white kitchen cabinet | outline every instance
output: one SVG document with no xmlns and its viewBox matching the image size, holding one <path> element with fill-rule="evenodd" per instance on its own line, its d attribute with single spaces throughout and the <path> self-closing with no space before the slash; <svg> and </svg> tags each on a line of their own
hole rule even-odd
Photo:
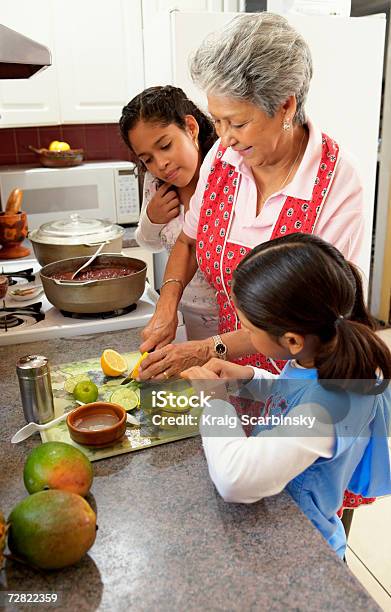
<svg viewBox="0 0 391 612">
<path fill-rule="evenodd" d="M 52 52 L 52 66 L 28 79 L 0 81 L 0 127 L 11 127 L 87 123 L 117 123 L 123 106 L 144 88 L 141 0 L 114 0 L 103 2 L 92 0 L 33 0 L 0 0 L 0 15 L 1 23 L 47 46 Z"/>
<path fill-rule="evenodd" d="M 221 11 L 232 11 L 232 12 L 241 10 L 240 5 L 240 0 L 142 0 L 143 23 L 147 23 L 149 19 L 155 17 L 156 13 L 162 11 L 166 12 L 170 10 L 214 12 Z"/>
<path fill-rule="evenodd" d="M 112 0 L 108 2 L 96 2 L 96 0 L 54 0 L 55 35 L 60 111 L 62 123 L 81 123 L 118 122 L 123 107 L 133 97 L 144 88 L 142 31 L 141 0 Z"/>
<path fill-rule="evenodd" d="M 52 0 L 0 0 L 0 19 L 2 24 L 14 30 L 47 46 L 52 52 L 52 65 L 29 79 L 9 79 L 0 81 L 0 127 L 12 127 L 36 125 L 51 125 L 60 123 L 60 113 L 57 88 L 56 60 L 54 48 L 53 5 Z"/>
</svg>

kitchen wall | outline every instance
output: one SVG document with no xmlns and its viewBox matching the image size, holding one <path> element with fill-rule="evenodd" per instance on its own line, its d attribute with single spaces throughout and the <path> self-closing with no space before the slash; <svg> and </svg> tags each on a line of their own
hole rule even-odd
<svg viewBox="0 0 391 612">
<path fill-rule="evenodd" d="M 30 164 L 37 161 L 36 155 L 28 148 L 30 144 L 36 148 L 47 148 L 52 140 L 67 141 L 72 148 L 84 148 L 84 158 L 89 161 L 110 159 L 119 160 L 130 160 L 129 152 L 120 136 L 117 124 L 91 124 L 81 125 L 61 125 L 23 128 L 6 128 L 0 129 L 0 165 Z"/>
</svg>

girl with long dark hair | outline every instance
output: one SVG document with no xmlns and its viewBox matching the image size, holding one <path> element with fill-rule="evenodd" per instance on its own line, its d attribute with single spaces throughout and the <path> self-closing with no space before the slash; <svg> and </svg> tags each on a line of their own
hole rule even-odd
<svg viewBox="0 0 391 612">
<path fill-rule="evenodd" d="M 357 269 L 333 246 L 310 234 L 293 234 L 259 245 L 244 258 L 234 273 L 233 299 L 243 327 L 247 330 L 255 347 L 267 356 L 288 361 L 280 375 L 274 375 L 264 370 L 213 359 L 204 366 L 191 368 L 182 373 L 182 377 L 195 381 L 234 378 L 249 382 L 243 387 L 259 398 L 261 419 L 255 419 L 252 435 L 246 438 L 242 425 L 246 415 L 239 419 L 233 406 L 226 402 L 212 402 L 210 413 L 236 419 L 234 428 L 217 434 L 205 425 L 200 426 L 210 474 L 219 492 L 227 501 L 251 503 L 286 489 L 338 554 L 343 557 L 346 546 L 346 538 L 338 513 L 346 487 L 358 495 L 372 496 L 391 494 L 391 476 L 388 443 L 391 396 L 389 385 L 391 373 L 391 353 L 375 332 L 373 322 L 364 304 L 361 280 Z M 312 424 L 298 429 L 291 425 L 300 417 L 312 420 Z M 264 415 L 278 420 L 277 428 L 269 427 Z M 290 417 L 291 426 L 285 425 L 283 417 Z"/>
<path fill-rule="evenodd" d="M 189 207 L 189 202 L 195 190 L 202 161 L 217 138 L 212 122 L 186 95 L 182 89 L 168 85 L 148 88 L 131 100 L 123 109 L 120 121 L 120 129 L 123 139 L 132 152 L 136 163 L 145 173 L 142 211 L 135 237 L 140 245 L 156 253 L 165 249 L 170 252 L 182 229 L 185 215 Z M 198 272 L 183 294 L 181 304 L 189 340 L 200 340 L 217 333 L 217 304 L 214 291 L 205 279 L 202 273 Z M 162 294 L 172 291 L 172 283 L 178 283 L 182 288 L 182 281 L 171 278 L 162 289 Z"/>
</svg>

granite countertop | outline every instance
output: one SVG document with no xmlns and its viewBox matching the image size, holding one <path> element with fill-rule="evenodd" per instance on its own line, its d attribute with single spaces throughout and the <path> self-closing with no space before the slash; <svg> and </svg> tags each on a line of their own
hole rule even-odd
<svg viewBox="0 0 391 612">
<path fill-rule="evenodd" d="M 9 591 L 56 592 L 60 599 L 57 609 L 81 612 L 87 610 L 127 611 L 226 610 L 380 610 L 343 563 L 336 556 L 287 494 L 283 493 L 251 505 L 228 504 L 221 499 L 210 481 L 200 439 L 191 438 L 93 463 L 95 476 L 89 501 L 97 510 L 99 528 L 96 541 L 88 555 L 75 566 L 56 572 L 41 572 L 7 561 L 5 570 L 0 573 L 0 587 Z M 0 508 L 7 516 L 15 504 L 27 495 L 22 480 L 23 466 L 28 452 L 41 441 L 37 434 L 19 445 L 10 445 L 10 437 L 24 424 L 15 370 L 17 356 L 37 352 L 47 356 L 52 364 L 95 357 L 107 346 L 124 351 L 137 350 L 139 329 L 64 340 L 60 339 L 0 348 L 0 373 L 1 387 Z"/>
</svg>

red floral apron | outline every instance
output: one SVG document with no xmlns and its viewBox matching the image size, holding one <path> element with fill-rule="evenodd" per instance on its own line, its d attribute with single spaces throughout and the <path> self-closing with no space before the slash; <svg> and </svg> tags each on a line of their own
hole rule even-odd
<svg viewBox="0 0 391 612">
<path fill-rule="evenodd" d="M 239 263 L 251 249 L 245 246 L 230 242 L 228 238 L 234 214 L 234 209 L 240 182 L 240 176 L 234 167 L 222 159 L 226 149 L 220 144 L 210 171 L 201 207 L 197 235 L 196 254 L 198 266 L 211 286 L 215 288 L 219 311 L 219 334 L 240 329 L 240 322 L 230 296 L 233 273 Z M 322 153 L 310 200 L 287 197 L 272 232 L 271 239 L 296 232 L 313 233 L 333 180 L 338 159 L 339 147 L 330 137 L 322 133 Z M 233 361 L 242 365 L 248 364 L 265 369 L 273 373 L 279 373 L 286 362 L 280 361 L 275 362 L 260 354 L 246 355 Z M 241 403 L 234 402 L 238 412 L 253 412 L 254 407 L 249 405 L 244 409 L 242 398 Z M 353 498 L 350 492 L 347 497 Z M 257 409 L 259 414 L 259 403 Z"/>
</svg>

